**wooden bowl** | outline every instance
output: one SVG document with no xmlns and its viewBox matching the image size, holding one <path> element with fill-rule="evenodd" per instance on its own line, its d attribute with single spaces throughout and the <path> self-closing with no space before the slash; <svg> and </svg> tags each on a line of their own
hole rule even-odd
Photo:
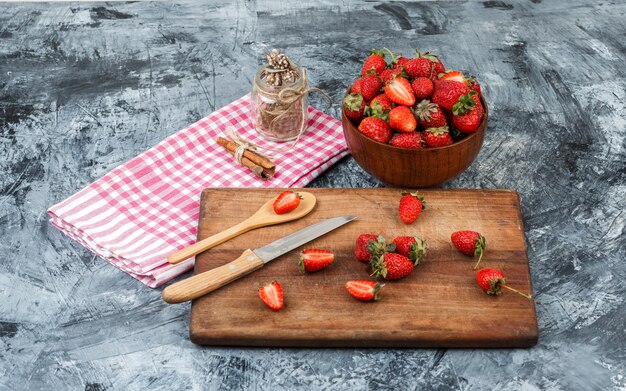
<svg viewBox="0 0 626 391">
<path fill-rule="evenodd" d="M 445 182 L 457 176 L 470 166 L 476 157 L 483 143 L 485 131 L 488 121 L 488 108 L 482 96 L 481 98 L 485 113 L 482 123 L 476 132 L 449 146 L 434 148 L 425 148 L 414 150 L 396 147 L 391 145 L 378 142 L 362 134 L 352 122 L 342 111 L 342 120 L 343 130 L 348 147 L 357 163 L 368 173 L 389 185 L 396 187 L 419 188 L 435 186 Z"/>
</svg>

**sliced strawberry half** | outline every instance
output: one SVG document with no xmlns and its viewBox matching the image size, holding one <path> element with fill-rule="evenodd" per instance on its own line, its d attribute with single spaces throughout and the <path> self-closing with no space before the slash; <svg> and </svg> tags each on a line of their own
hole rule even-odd
<svg viewBox="0 0 626 391">
<path fill-rule="evenodd" d="M 451 80 L 463 83 L 466 87 L 468 85 L 468 81 L 462 73 L 458 71 L 449 71 L 442 75 L 439 79 L 442 80 Z"/>
<path fill-rule="evenodd" d="M 319 249 L 305 249 L 301 254 L 299 264 L 299 268 L 303 273 L 308 272 L 313 272 L 321 270 L 325 268 L 333 262 L 335 258 L 333 252 L 327 250 Z"/>
<path fill-rule="evenodd" d="M 283 308 L 284 301 L 283 294 L 283 290 L 281 284 L 276 281 L 271 282 L 271 283 L 261 287 L 259 287 L 259 295 L 262 301 L 272 310 L 277 311 Z"/>
<path fill-rule="evenodd" d="M 277 214 L 283 214 L 292 211 L 297 208 L 300 202 L 301 197 L 298 193 L 291 191 L 285 191 L 279 195 L 274 202 L 273 205 L 274 212 Z"/>
<path fill-rule="evenodd" d="M 346 283 L 345 286 L 349 293 L 354 297 L 359 300 L 364 301 L 376 301 L 380 299 L 379 295 L 380 289 L 385 285 L 379 283 L 375 281 L 367 280 L 351 280 Z"/>
<path fill-rule="evenodd" d="M 409 81 L 402 77 L 397 77 L 393 79 L 385 86 L 384 91 L 388 98 L 393 102 L 400 105 L 407 106 L 414 106 L 416 99 L 412 87 Z"/>
</svg>

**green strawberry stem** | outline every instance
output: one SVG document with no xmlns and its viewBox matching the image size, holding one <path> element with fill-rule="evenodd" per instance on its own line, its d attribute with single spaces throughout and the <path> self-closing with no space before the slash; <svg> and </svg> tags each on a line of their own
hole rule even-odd
<svg viewBox="0 0 626 391">
<path fill-rule="evenodd" d="M 482 249 L 479 253 L 479 257 L 477 262 L 476 263 L 473 268 L 473 270 L 477 270 L 480 263 L 482 259 L 483 253 Z"/>
<path fill-rule="evenodd" d="M 502 284 L 501 286 L 513 292 L 530 300 L 533 298 L 531 296 L 524 293 L 520 291 L 506 285 Z"/>
</svg>

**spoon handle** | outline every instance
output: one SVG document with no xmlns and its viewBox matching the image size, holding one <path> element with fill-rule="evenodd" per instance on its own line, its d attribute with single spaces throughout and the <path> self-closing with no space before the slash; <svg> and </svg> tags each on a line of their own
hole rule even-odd
<svg viewBox="0 0 626 391">
<path fill-rule="evenodd" d="M 223 231 L 197 242 L 189 246 L 171 253 L 167 258 L 168 262 L 171 264 L 176 264 L 220 244 L 232 238 L 248 231 L 254 227 L 248 219 Z"/>
</svg>

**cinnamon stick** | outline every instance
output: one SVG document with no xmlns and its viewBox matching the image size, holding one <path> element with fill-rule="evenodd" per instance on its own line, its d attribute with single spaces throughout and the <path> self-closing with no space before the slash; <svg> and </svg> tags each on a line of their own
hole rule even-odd
<svg viewBox="0 0 626 391">
<path fill-rule="evenodd" d="M 241 163 L 255 173 L 261 180 L 267 180 L 273 177 L 275 172 L 275 165 L 266 158 L 259 155 L 251 151 L 245 150 L 242 156 Z M 222 137 L 218 137 L 217 143 L 223 147 L 234 156 L 235 152 L 237 148 L 237 144 L 232 141 Z"/>
</svg>

